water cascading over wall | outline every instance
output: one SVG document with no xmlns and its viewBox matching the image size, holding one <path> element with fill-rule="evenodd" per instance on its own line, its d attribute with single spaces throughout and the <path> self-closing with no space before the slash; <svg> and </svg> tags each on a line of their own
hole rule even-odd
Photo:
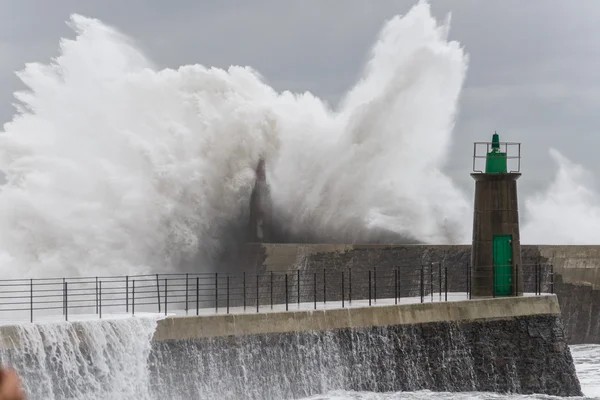
<svg viewBox="0 0 600 400">
<path fill-rule="evenodd" d="M 566 344 L 555 297 L 492 300 L 488 303 L 463 302 L 329 310 L 169 318 L 136 317 L 128 319 L 0 327 L 0 362 L 15 366 L 22 375 L 31 399 L 161 399 L 218 398 L 291 399 L 326 393 L 334 390 L 407 391 L 426 389 L 436 391 L 482 391 L 579 395 L 580 389 L 570 352 Z M 465 321 L 463 315 L 472 315 L 473 319 Z"/>
</svg>

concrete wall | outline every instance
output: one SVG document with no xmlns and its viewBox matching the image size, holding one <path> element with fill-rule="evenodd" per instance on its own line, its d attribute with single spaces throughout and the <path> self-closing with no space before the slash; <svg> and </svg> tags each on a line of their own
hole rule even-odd
<svg viewBox="0 0 600 400">
<path fill-rule="evenodd" d="M 323 331 L 344 328 L 356 328 L 374 326 L 408 325 L 425 323 L 488 319 L 509 318 L 534 315 L 561 315 L 556 296 L 545 296 L 492 299 L 484 299 L 450 302 L 397 305 L 321 310 L 296 310 L 285 312 L 265 312 L 257 313 L 165 318 L 159 321 L 153 340 L 159 341 L 189 339 L 219 336 L 232 336 L 305 331 Z"/>
<path fill-rule="evenodd" d="M 441 303 L 370 307 L 339 310 L 282 312 L 206 317 L 178 317 L 161 320 L 155 335 L 150 362 L 157 391 L 176 386 L 177 397 L 186 398 L 201 392 L 211 398 L 281 399 L 306 397 L 334 390 L 346 390 L 387 392 L 425 390 L 458 392 L 481 391 L 524 393 L 542 393 L 561 396 L 580 395 L 580 388 L 560 320 L 558 303 L 555 296 L 540 296 Z M 168 390 L 161 394 L 165 397 L 172 394 Z"/>
<path fill-rule="evenodd" d="M 364 299 L 367 295 L 367 287 L 365 271 L 374 267 L 384 270 L 403 265 L 403 281 L 414 288 L 419 277 L 407 276 L 411 266 L 416 270 L 422 265 L 428 266 L 433 262 L 441 262 L 449 268 L 449 291 L 467 291 L 467 271 L 471 257 L 471 245 L 356 245 L 300 244 L 257 244 L 246 246 L 243 256 L 236 262 L 248 271 L 264 272 L 273 271 L 288 271 L 298 269 L 320 273 L 325 269 L 329 271 L 340 271 L 351 267 L 355 276 L 353 283 L 353 297 Z M 522 245 L 522 268 L 525 272 L 525 292 L 532 292 L 536 289 L 532 279 L 535 263 L 549 263 L 554 265 L 555 280 L 554 285 L 563 313 L 565 327 L 570 343 L 600 343 L 600 246 L 558 246 Z M 393 296 L 393 289 L 389 285 L 389 277 L 382 276 L 381 296 L 388 297 Z M 333 286 L 327 295 L 332 299 L 341 295 Z M 428 294 L 431 275 L 426 272 L 425 277 L 426 283 L 425 287 Z M 417 295 L 416 291 L 408 292 L 404 291 L 402 295 Z M 550 287 L 547 283 L 542 290 L 550 291 Z M 436 271 L 434 267 L 433 278 L 437 282 Z"/>
</svg>

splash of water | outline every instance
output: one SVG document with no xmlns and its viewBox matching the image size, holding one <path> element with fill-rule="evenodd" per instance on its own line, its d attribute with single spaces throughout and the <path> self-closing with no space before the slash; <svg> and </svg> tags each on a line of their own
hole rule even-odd
<svg viewBox="0 0 600 400">
<path fill-rule="evenodd" d="M 73 15 L 70 24 L 77 34 L 74 40 L 62 39 L 60 55 L 48 65 L 30 64 L 18 74 L 29 90 L 17 93 L 19 112 L 0 135 L 0 166 L 9 180 L 0 193 L 0 235 L 2 272 L 22 275 L 49 275 L 144 272 L 149 270 L 170 269 L 186 263 L 210 260 L 223 247 L 224 235 L 244 219 L 255 178 L 254 169 L 260 157 L 267 158 L 273 200 L 280 224 L 297 231 L 312 231 L 323 237 L 342 237 L 350 241 L 367 240 L 371 234 L 382 230 L 428 242 L 446 242 L 466 236 L 463 228 L 469 205 L 449 179 L 440 172 L 466 70 L 466 57 L 458 43 L 447 40 L 448 22 L 439 26 L 430 13 L 429 4 L 419 3 L 406 16 L 393 18 L 384 26 L 362 78 L 334 112 L 312 94 L 275 93 L 251 68 L 231 67 L 227 71 L 196 65 L 158 71 L 124 36 L 96 20 Z"/>
<path fill-rule="evenodd" d="M 556 177 L 546 191 L 537 194 L 525 201 L 525 217 L 527 222 L 522 229 L 522 235 L 529 243 L 544 244 L 598 244 L 600 240 L 600 232 L 598 228 L 600 224 L 600 214 L 599 193 L 590 185 L 594 181 L 591 173 L 582 166 L 572 162 L 555 149 L 551 149 L 550 154 L 558 166 Z"/>
<path fill-rule="evenodd" d="M 226 70 L 195 65 L 159 70 L 121 34 L 97 20 L 73 15 L 70 22 L 77 38 L 60 40 L 60 55 L 49 64 L 29 63 L 18 75 L 29 90 L 17 93 L 18 113 L 0 135 L 0 168 L 8 178 L 0 193 L 0 270 L 4 276 L 128 274 L 204 265 L 204 269 L 237 238 L 232 232 L 242 232 L 259 158 L 266 158 L 272 199 L 278 225 L 297 237 L 309 233 L 314 239 L 352 242 L 394 239 L 432 243 L 470 242 L 471 201 L 442 173 L 468 60 L 459 43 L 448 40 L 449 20 L 438 25 L 425 1 L 418 3 L 404 17 L 396 16 L 384 24 L 361 78 L 334 110 L 312 94 L 276 93 L 253 69 L 233 66 Z M 526 203 L 531 223 L 524 228 L 523 241 L 581 241 L 581 226 L 574 233 L 563 228 L 576 225 L 568 217 L 543 230 L 544 214 L 569 203 L 572 217 L 594 204 L 592 196 L 561 195 L 558 189 L 570 184 L 572 169 L 560 156 L 561 171 L 550 192 L 556 195 L 535 198 Z M 586 224 L 592 232 L 599 213 Z"/>
<path fill-rule="evenodd" d="M 3 334 L 0 338 L 0 361 L 4 365 L 11 365 L 16 368 L 22 378 L 27 393 L 31 399 L 150 399 L 150 378 L 147 360 L 151 351 L 151 339 L 157 324 L 156 318 L 148 317 L 140 317 L 115 320 L 92 321 L 72 323 L 26 324 L 14 326 L 12 335 L 8 334 L 8 328 L 3 328 Z"/>
</svg>

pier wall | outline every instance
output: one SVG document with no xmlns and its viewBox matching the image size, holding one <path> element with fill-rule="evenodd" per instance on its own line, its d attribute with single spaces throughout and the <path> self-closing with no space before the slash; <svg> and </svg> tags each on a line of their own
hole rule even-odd
<svg viewBox="0 0 600 400">
<path fill-rule="evenodd" d="M 580 388 L 561 322 L 559 306 L 555 296 L 540 296 L 424 304 L 377 306 L 373 307 L 192 317 L 176 317 L 160 320 L 155 334 L 151 363 L 156 366 L 156 387 L 171 387 L 167 381 L 186 381 L 187 385 L 178 385 L 179 397 L 210 391 L 213 396 L 256 398 L 300 398 L 340 390 L 388 392 L 424 390 L 457 392 L 484 391 L 523 393 L 541 393 L 560 396 L 581 395 Z M 202 362 L 203 357 L 211 361 Z"/>
</svg>

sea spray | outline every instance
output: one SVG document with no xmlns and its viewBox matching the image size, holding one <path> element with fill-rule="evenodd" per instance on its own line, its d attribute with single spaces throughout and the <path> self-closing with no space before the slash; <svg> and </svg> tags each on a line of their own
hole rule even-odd
<svg viewBox="0 0 600 400">
<path fill-rule="evenodd" d="M 146 57 L 118 32 L 94 19 L 74 15 L 69 23 L 78 36 L 61 40 L 60 55 L 47 65 L 30 63 L 18 74 L 28 90 L 17 93 L 19 112 L 0 134 L 0 167 L 8 176 L 0 196 L 0 268 L 4 276 L 128 274 L 181 268 L 210 270 L 212 261 L 228 246 L 228 238 L 243 227 L 259 159 L 265 158 L 277 223 L 293 233 L 308 232 L 318 240 L 368 241 L 387 231 L 396 240 L 435 242 L 461 241 L 468 236 L 468 201 L 441 171 L 466 70 L 466 56 L 457 42 L 447 40 L 448 23 L 437 24 L 427 3 L 419 3 L 403 17 L 392 18 L 381 31 L 361 79 L 334 111 L 313 94 L 276 93 L 252 68 L 234 66 L 225 70 L 195 65 L 157 71 Z"/>
<path fill-rule="evenodd" d="M 29 399 L 90 399 L 151 399 L 147 360 L 151 350 L 151 339 L 156 327 L 157 319 L 152 317 L 134 317 L 69 323 L 63 322 L 17 325 L 8 330 L 13 334 L 6 336 L 7 328 L 2 327 L 0 363 L 15 367 L 21 376 Z"/>
<path fill-rule="evenodd" d="M 471 224 L 470 199 L 444 173 L 468 57 L 457 41 L 448 40 L 449 19 L 438 24 L 426 2 L 419 2 L 406 15 L 393 17 L 382 28 L 360 78 L 334 109 L 311 93 L 275 92 L 251 67 L 209 68 L 198 64 L 160 70 L 121 33 L 95 19 L 73 14 L 69 23 L 77 37 L 60 41 L 60 54 L 48 64 L 29 63 L 18 75 L 27 89 L 16 94 L 18 112 L 0 134 L 0 168 L 8 178 L 0 193 L 0 276 L 9 277 L 120 275 L 181 269 L 210 271 L 221 254 L 230 250 L 243 236 L 258 161 L 265 158 L 276 223 L 293 238 L 306 237 L 315 242 L 392 242 L 469 243 Z M 560 160 L 561 172 L 552 189 L 527 203 L 522 243 L 567 241 L 573 243 L 597 241 L 597 220 L 598 196 L 585 194 L 583 180 L 573 196 L 559 196 L 569 184 L 573 170 Z"/>
</svg>

